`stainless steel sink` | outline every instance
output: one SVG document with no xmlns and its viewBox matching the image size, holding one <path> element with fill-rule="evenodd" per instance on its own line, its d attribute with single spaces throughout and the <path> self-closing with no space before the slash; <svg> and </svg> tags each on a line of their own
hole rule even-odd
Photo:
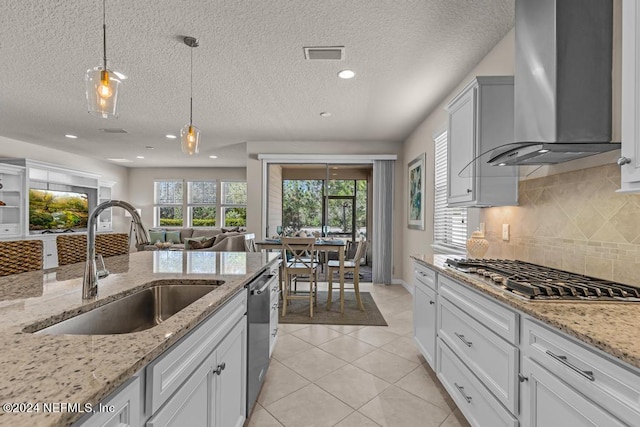
<svg viewBox="0 0 640 427">
<path fill-rule="evenodd" d="M 218 287 L 225 282 L 218 282 L 217 284 L 199 285 L 155 285 L 86 312 L 35 332 L 40 334 L 60 335 L 58 334 L 87 335 L 122 334 L 136 332 L 151 328 L 163 322 L 189 305 Z"/>
</svg>

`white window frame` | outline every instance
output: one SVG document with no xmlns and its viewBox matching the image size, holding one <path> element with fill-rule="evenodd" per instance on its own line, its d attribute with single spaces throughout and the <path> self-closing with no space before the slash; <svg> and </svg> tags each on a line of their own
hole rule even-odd
<svg viewBox="0 0 640 427">
<path fill-rule="evenodd" d="M 218 199 L 220 223 L 220 227 L 226 227 L 225 220 L 226 216 L 225 212 L 227 208 L 245 208 L 245 213 L 247 210 L 247 203 L 241 204 L 231 204 L 223 203 L 223 195 L 222 191 L 225 183 L 230 183 L 241 182 L 247 184 L 246 180 L 230 179 L 226 179 L 224 180 L 220 180 L 218 185 L 219 189 L 218 194 L 219 195 Z M 242 227 L 246 227 L 246 223 L 245 225 Z"/>
<path fill-rule="evenodd" d="M 236 179 L 155 179 L 153 191 L 154 193 L 154 228 L 183 228 L 190 227 L 199 228 L 193 226 L 192 222 L 191 207 L 211 206 L 216 208 L 216 224 L 214 227 L 218 228 L 225 227 L 224 222 L 225 218 L 224 213 L 225 208 L 243 208 L 247 209 L 247 204 L 226 204 L 222 203 L 222 191 L 223 183 L 230 182 L 241 182 L 246 184 L 246 180 Z M 195 203 L 189 203 L 189 182 L 216 182 L 216 201 L 215 205 L 211 204 Z M 182 182 L 183 188 L 183 199 L 181 203 L 171 204 L 159 204 L 156 191 L 156 183 L 161 182 Z M 181 227 L 175 226 L 162 226 L 159 224 L 160 220 L 160 207 L 182 207 L 183 213 L 183 224 Z"/>
<path fill-rule="evenodd" d="M 434 237 L 433 248 L 436 252 L 462 254 L 466 254 L 466 245 L 468 220 L 467 215 L 467 208 L 456 207 L 452 208 L 447 207 L 447 130 L 434 133 L 434 150 L 435 154 L 434 171 Z"/>
</svg>

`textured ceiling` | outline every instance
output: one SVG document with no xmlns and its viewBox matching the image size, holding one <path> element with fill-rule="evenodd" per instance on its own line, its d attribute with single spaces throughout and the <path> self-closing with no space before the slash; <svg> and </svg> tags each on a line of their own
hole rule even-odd
<svg viewBox="0 0 640 427">
<path fill-rule="evenodd" d="M 127 75 L 119 99 L 119 119 L 113 120 L 98 119 L 85 112 L 84 71 L 99 64 L 102 53 L 102 2 L 98 0 L 7 0 L 0 2 L 0 135 L 96 158 L 124 157 L 133 161 L 125 166 L 244 166 L 246 159 L 245 141 L 369 141 L 402 141 L 513 26 L 514 0 L 208 0 L 107 0 L 107 55 L 110 67 Z M 201 45 L 194 50 L 194 124 L 203 131 L 199 156 L 182 155 L 178 141 L 165 138 L 165 133 L 177 134 L 189 118 L 189 48 L 181 42 L 184 35 L 197 37 Z M 305 61 L 304 46 L 345 46 L 345 58 L 340 61 Z M 339 80 L 337 72 L 346 68 L 356 71 L 355 79 Z M 129 134 L 105 134 L 99 128 L 125 128 Z M 80 136 L 76 141 L 63 137 L 69 133 Z M 331 117 L 320 117 L 322 111 L 331 112 Z"/>
</svg>

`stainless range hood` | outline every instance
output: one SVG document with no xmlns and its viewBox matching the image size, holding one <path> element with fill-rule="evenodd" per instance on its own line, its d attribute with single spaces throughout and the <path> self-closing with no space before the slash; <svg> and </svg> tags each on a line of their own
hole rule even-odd
<svg viewBox="0 0 640 427">
<path fill-rule="evenodd" d="M 554 164 L 620 148 L 620 143 L 611 143 L 612 111 L 612 43 L 613 9 L 612 0 L 516 0 L 515 17 L 515 142 L 494 150 L 489 161 L 492 165 L 535 165 Z"/>
</svg>

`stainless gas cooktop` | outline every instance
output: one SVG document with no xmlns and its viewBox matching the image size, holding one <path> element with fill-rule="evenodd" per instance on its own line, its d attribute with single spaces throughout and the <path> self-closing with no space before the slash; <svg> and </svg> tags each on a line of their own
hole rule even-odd
<svg viewBox="0 0 640 427">
<path fill-rule="evenodd" d="M 501 287 L 517 296 L 532 300 L 557 301 L 593 301 L 640 302 L 640 288 L 615 282 L 577 274 L 516 260 L 484 259 L 447 259 L 446 263 L 450 266 L 466 273 L 479 275 L 491 279 L 495 285 Z"/>
</svg>

